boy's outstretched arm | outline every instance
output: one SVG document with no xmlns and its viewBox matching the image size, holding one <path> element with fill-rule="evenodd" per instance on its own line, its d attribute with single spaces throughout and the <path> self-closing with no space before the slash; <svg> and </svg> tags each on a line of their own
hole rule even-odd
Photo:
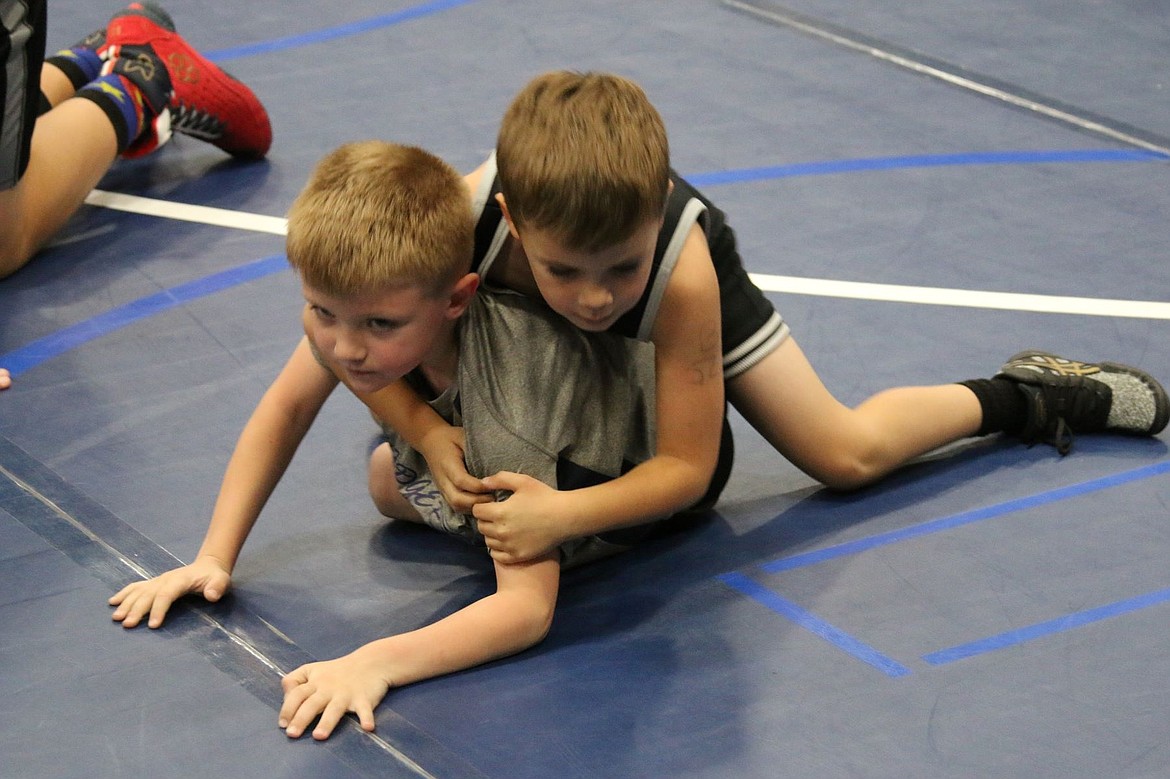
<svg viewBox="0 0 1170 779">
<path fill-rule="evenodd" d="M 289 673 L 283 681 L 284 701 L 277 721 L 290 738 L 299 738 L 319 716 L 319 722 L 312 731 L 313 739 L 326 739 L 348 711 L 356 714 L 363 730 L 373 731 L 375 723 L 373 711 L 391 688 L 471 667 L 520 652 L 543 640 L 551 624 L 559 586 L 560 566 L 556 553 L 529 562 L 512 565 L 496 563 L 497 591 L 435 623 L 410 632 L 373 641 L 338 659 L 307 664 Z"/>
<path fill-rule="evenodd" d="M 109 604 L 116 607 L 111 618 L 128 628 L 136 627 L 147 614 L 149 628 L 159 628 L 173 602 L 184 595 L 197 593 L 215 602 L 227 591 L 239 553 L 260 512 L 290 462 L 295 451 L 323 404 L 337 384 L 335 377 L 315 361 L 306 339 L 302 339 L 281 372 L 262 398 L 242 431 L 226 470 L 207 534 L 195 559 L 191 564 L 172 570 L 148 580 L 132 583 L 109 599 Z"/>
<path fill-rule="evenodd" d="M 655 346 L 657 435 L 655 456 L 621 476 L 598 486 L 560 492 L 537 480 L 514 473 L 495 474 L 481 480 L 487 489 L 513 492 L 506 501 L 476 505 L 473 512 L 494 559 L 510 563 L 546 552 L 567 540 L 662 519 L 694 505 L 706 493 L 718 458 L 724 404 L 718 283 L 702 230 L 695 226 L 690 234 L 667 287 L 652 336 Z"/>
</svg>

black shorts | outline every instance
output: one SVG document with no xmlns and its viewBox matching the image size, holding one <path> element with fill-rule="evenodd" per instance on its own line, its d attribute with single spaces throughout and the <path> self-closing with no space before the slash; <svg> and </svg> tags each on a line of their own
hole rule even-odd
<svg viewBox="0 0 1170 779">
<path fill-rule="evenodd" d="M 45 52 L 46 0 L 0 0 L 0 81 L 0 91 L 3 95 L 3 114 L 0 118 L 0 189 L 10 189 L 16 185 L 27 169 L 32 135 L 36 120 L 44 106 L 40 88 L 40 75 Z"/>
</svg>

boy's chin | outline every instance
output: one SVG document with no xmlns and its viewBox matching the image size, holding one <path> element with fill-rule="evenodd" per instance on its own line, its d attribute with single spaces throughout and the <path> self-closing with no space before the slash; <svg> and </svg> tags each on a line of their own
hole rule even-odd
<svg viewBox="0 0 1170 779">
<path fill-rule="evenodd" d="M 611 316 L 601 320 L 594 320 L 584 319 L 577 317 L 571 318 L 570 321 L 574 326 L 581 330 L 596 333 L 606 331 L 614 322 L 615 318 Z"/>
<path fill-rule="evenodd" d="M 348 372 L 346 375 L 346 384 L 354 390 L 366 393 L 372 393 L 383 389 L 393 383 L 380 373 L 358 373 Z"/>
</svg>

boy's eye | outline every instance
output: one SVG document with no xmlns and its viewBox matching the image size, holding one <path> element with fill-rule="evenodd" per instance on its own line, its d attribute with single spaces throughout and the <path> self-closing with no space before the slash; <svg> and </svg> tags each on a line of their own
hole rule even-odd
<svg viewBox="0 0 1170 779">
<path fill-rule="evenodd" d="M 621 276 L 628 276 L 637 273 L 639 269 L 639 264 L 635 262 L 630 263 L 625 263 L 614 267 L 610 270 L 614 275 Z"/>
<path fill-rule="evenodd" d="M 318 318 L 325 319 L 333 319 L 333 314 L 328 310 L 316 304 L 310 304 L 310 309 Z"/>
<path fill-rule="evenodd" d="M 550 275 L 556 278 L 563 279 L 573 278 L 577 273 L 576 269 L 563 266 L 551 265 L 547 267 Z"/>
<path fill-rule="evenodd" d="M 395 320 L 376 318 L 367 320 L 367 325 L 371 330 L 383 332 L 388 332 L 398 329 L 402 324 Z"/>
</svg>

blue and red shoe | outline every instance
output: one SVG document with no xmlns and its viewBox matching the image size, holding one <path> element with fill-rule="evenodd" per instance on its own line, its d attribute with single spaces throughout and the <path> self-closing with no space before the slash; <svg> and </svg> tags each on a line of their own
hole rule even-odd
<svg viewBox="0 0 1170 779">
<path fill-rule="evenodd" d="M 272 137 L 271 124 L 264 106 L 248 87 L 202 56 L 176 32 L 169 16 L 156 2 L 142 0 L 134 3 L 113 16 L 106 28 L 104 45 L 99 51 L 107 61 L 103 73 L 119 73 L 139 87 L 154 117 L 123 156 L 142 156 L 165 142 L 172 131 L 204 140 L 235 156 L 262 159 L 270 148 Z"/>
</svg>

